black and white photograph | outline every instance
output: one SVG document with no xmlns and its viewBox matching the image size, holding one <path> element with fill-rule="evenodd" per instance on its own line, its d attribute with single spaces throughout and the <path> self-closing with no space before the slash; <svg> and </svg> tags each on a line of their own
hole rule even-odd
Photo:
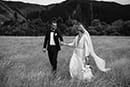
<svg viewBox="0 0 130 87">
<path fill-rule="evenodd" d="M 130 87 L 130 0 L 0 0 L 0 87 Z"/>
</svg>

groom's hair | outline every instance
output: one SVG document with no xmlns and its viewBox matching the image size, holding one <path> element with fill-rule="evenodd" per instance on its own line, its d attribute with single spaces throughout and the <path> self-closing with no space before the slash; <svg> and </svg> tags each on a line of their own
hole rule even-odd
<svg viewBox="0 0 130 87">
<path fill-rule="evenodd" d="M 56 23 L 57 23 L 57 20 L 54 16 L 51 20 L 51 24 Z"/>
</svg>

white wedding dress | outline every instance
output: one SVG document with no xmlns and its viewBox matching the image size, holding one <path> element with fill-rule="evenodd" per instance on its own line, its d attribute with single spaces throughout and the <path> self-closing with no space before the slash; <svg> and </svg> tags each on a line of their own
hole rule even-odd
<svg viewBox="0 0 130 87">
<path fill-rule="evenodd" d="M 85 35 L 83 35 L 78 42 L 78 38 L 80 37 L 76 36 L 76 37 L 74 41 L 75 42 L 68 44 L 71 46 L 75 46 L 75 48 L 73 54 L 71 58 L 69 68 L 70 70 L 70 74 L 72 78 L 76 78 L 82 80 L 86 79 L 89 80 L 93 77 L 94 77 L 90 68 L 89 65 L 86 65 L 85 67 L 85 56 L 88 57 L 89 55 L 89 51 L 88 47 L 87 42 L 85 39 Z"/>
<path fill-rule="evenodd" d="M 102 71 L 105 72 L 111 69 L 107 68 L 105 68 L 105 61 L 101 58 L 96 55 L 93 49 L 93 48 L 92 44 L 91 39 L 88 32 L 84 30 L 85 32 L 82 36 L 78 42 L 78 40 L 79 36 L 76 36 L 73 42 L 68 44 L 69 46 L 73 46 L 74 47 L 74 51 L 71 58 L 69 67 L 69 71 L 72 78 L 75 78 L 81 80 L 88 80 L 90 81 L 94 76 L 92 72 L 90 67 L 89 66 L 91 65 L 85 65 L 85 57 L 88 57 L 89 55 L 93 55 L 92 56 L 94 59 L 98 68 Z"/>
</svg>

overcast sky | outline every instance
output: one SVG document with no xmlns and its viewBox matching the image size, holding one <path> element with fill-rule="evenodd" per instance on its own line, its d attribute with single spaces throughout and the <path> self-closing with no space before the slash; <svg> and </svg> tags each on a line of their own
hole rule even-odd
<svg viewBox="0 0 130 87">
<path fill-rule="evenodd" d="M 121 4 L 130 4 L 130 0 L 96 0 L 99 1 L 108 1 L 117 2 Z"/>
<path fill-rule="evenodd" d="M 59 3 L 66 0 L 5 0 L 8 1 L 21 1 L 26 2 L 39 4 L 44 5 L 46 5 L 54 3 Z M 121 4 L 130 4 L 130 0 L 97 0 L 100 1 L 112 1 L 117 2 Z"/>
</svg>

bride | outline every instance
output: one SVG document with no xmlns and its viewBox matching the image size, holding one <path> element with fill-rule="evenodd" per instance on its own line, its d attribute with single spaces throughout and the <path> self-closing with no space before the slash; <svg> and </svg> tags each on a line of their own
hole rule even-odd
<svg viewBox="0 0 130 87">
<path fill-rule="evenodd" d="M 89 34 L 81 23 L 77 23 L 73 26 L 75 26 L 76 31 L 78 31 L 78 34 L 73 41 L 74 42 L 68 43 L 66 43 L 64 42 L 60 44 L 67 46 L 74 47 L 73 55 L 72 55 L 69 66 L 69 71 L 72 78 L 75 78 L 81 80 L 86 80 L 91 81 L 94 76 L 92 72 L 89 64 L 87 64 L 85 63 L 89 61 L 89 60 L 88 56 L 91 55 L 94 59 L 95 62 L 97 66 L 100 71 L 106 72 L 110 70 L 110 68 L 105 68 L 105 61 L 101 58 L 96 55 L 94 51 L 91 39 Z"/>
</svg>

